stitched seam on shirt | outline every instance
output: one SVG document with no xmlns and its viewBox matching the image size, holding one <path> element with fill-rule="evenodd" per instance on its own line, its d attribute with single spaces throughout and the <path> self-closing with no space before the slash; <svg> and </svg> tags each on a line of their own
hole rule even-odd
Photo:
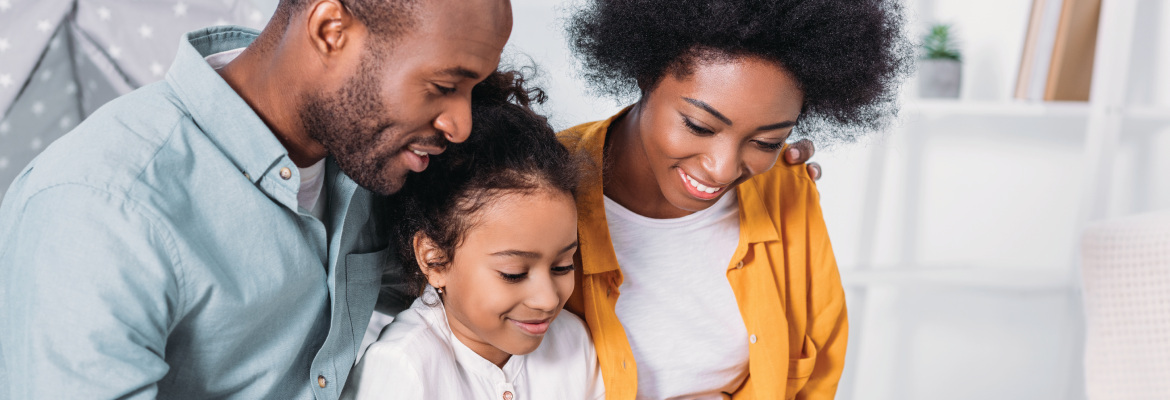
<svg viewBox="0 0 1170 400">
<path fill-rule="evenodd" d="M 42 188 L 29 195 L 24 202 L 23 211 L 34 198 L 52 189 L 72 186 L 86 188 L 98 193 L 107 195 L 132 206 L 132 211 L 136 211 L 143 217 L 151 231 L 162 240 L 166 248 L 165 250 L 171 262 L 174 266 L 173 272 L 175 277 L 176 291 L 177 308 L 173 314 L 178 314 L 186 311 L 186 299 L 182 292 L 184 282 L 182 274 L 182 264 L 178 254 L 174 238 L 169 231 L 161 228 L 160 216 L 154 213 L 142 203 L 132 199 L 125 195 L 112 192 L 88 184 L 71 182 L 58 184 Z M 175 315 L 168 315 L 167 330 L 168 337 L 176 320 Z"/>
</svg>

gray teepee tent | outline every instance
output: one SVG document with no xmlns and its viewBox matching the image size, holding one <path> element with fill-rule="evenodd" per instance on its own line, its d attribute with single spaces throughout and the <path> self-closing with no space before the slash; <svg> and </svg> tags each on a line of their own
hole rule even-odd
<svg viewBox="0 0 1170 400">
<path fill-rule="evenodd" d="M 0 201 L 15 177 L 39 152 L 105 103 L 140 86 L 162 79 L 175 55 L 181 34 L 210 25 L 229 24 L 260 28 L 267 22 L 278 0 L 0 0 Z"/>
</svg>

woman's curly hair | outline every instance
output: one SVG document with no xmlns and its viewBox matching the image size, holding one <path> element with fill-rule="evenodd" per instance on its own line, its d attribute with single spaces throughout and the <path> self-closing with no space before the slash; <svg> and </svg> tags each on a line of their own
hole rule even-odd
<svg viewBox="0 0 1170 400">
<path fill-rule="evenodd" d="M 903 78 L 910 72 L 914 49 L 903 33 L 904 16 L 899 0 L 590 0 L 566 20 L 567 35 L 590 89 L 623 100 L 651 92 L 667 72 L 686 77 L 696 62 L 753 55 L 777 63 L 795 78 L 806 99 L 794 135 L 829 143 L 854 141 L 861 134 L 884 129 L 897 116 L 896 92 Z"/>
<path fill-rule="evenodd" d="M 524 87 L 525 79 L 519 71 L 500 72 L 496 71 L 472 89 L 472 130 L 466 142 L 451 145 L 441 154 L 433 157 L 428 168 L 422 172 L 409 175 L 400 191 L 377 202 L 375 214 L 377 228 L 397 250 L 398 266 L 390 265 L 383 278 L 384 285 L 379 303 L 387 308 L 404 307 L 404 303 L 420 295 L 427 281 L 415 258 L 413 239 L 418 232 L 433 240 L 445 257 L 429 266 L 443 271 L 448 266 L 466 233 L 475 223 L 478 212 L 506 194 L 547 190 L 575 195 L 584 170 L 582 157 L 571 154 L 560 142 L 546 118 L 535 113 L 529 106 L 546 100 L 542 89 Z"/>
</svg>

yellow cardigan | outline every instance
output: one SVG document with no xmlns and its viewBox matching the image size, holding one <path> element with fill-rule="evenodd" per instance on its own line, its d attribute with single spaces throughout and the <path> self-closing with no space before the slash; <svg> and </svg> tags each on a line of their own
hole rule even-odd
<svg viewBox="0 0 1170 400">
<path fill-rule="evenodd" d="M 740 212 L 740 242 L 727 269 L 727 275 L 749 335 L 749 377 L 731 397 L 737 399 L 833 399 L 843 367 L 848 333 L 844 293 L 819 204 L 819 194 L 804 165 L 786 166 L 779 163 L 772 169 L 739 185 L 737 190 Z M 611 241 L 604 210 L 601 168 L 604 142 L 610 123 L 623 115 L 624 111 L 607 120 L 583 124 L 559 133 L 560 140 L 572 151 L 585 151 L 597 165 L 577 196 L 579 240 L 577 287 L 565 307 L 587 321 L 595 344 L 609 400 L 634 400 L 637 392 L 637 369 L 625 331 L 615 312 L 622 276 Z"/>
</svg>

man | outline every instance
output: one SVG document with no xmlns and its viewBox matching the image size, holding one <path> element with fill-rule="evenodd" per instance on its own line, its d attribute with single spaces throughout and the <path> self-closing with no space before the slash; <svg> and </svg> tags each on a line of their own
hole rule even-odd
<svg viewBox="0 0 1170 400">
<path fill-rule="evenodd" d="M 508 0 L 284 0 L 263 33 L 235 27 L 212 27 L 186 35 L 166 79 L 111 102 L 35 159 L 11 186 L 0 208 L 0 341 L 8 383 L 0 396 L 15 399 L 209 398 L 336 399 L 353 364 L 377 295 L 385 243 L 377 243 L 367 219 L 371 192 L 390 194 L 400 187 L 408 171 L 421 171 L 448 143 L 465 141 L 470 129 L 470 90 L 495 69 L 512 27 Z"/>
</svg>

